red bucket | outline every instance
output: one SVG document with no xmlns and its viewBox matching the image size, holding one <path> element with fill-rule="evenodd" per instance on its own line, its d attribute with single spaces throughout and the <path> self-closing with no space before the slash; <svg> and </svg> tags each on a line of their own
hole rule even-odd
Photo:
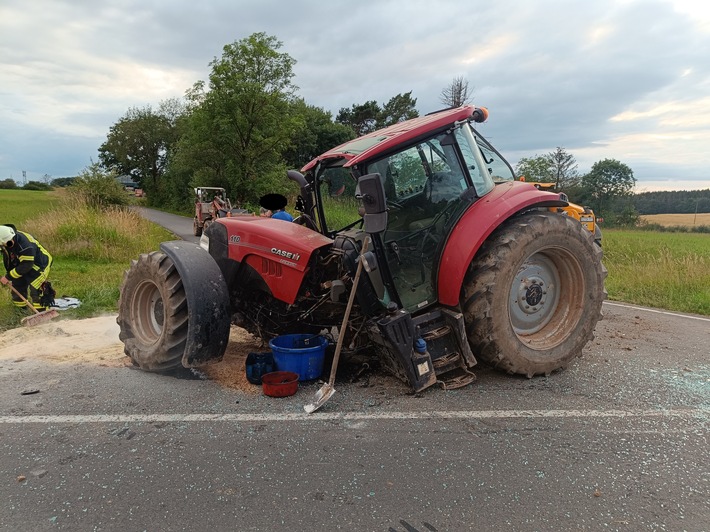
<svg viewBox="0 0 710 532">
<path fill-rule="evenodd" d="M 297 373 L 285 371 L 277 371 L 262 375 L 261 380 L 264 394 L 271 397 L 287 397 L 295 394 L 298 388 L 298 382 L 299 376 Z"/>
</svg>

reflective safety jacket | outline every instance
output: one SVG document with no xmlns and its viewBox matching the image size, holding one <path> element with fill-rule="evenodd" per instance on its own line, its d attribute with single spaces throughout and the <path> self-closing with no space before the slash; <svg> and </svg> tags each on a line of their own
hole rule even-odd
<svg viewBox="0 0 710 532">
<path fill-rule="evenodd" d="M 52 257 L 42 245 L 29 234 L 21 231 L 17 231 L 13 241 L 13 246 L 7 248 L 1 247 L 5 269 L 9 280 L 14 280 L 19 279 L 34 270 L 39 272 L 44 270 L 47 266 L 51 264 Z"/>
</svg>

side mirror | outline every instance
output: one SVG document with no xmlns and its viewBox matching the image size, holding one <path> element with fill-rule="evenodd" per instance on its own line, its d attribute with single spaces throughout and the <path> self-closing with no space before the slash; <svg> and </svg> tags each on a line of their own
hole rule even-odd
<svg viewBox="0 0 710 532">
<path fill-rule="evenodd" d="M 379 173 L 372 173 L 359 178 L 356 192 L 356 196 L 361 202 L 365 212 L 363 219 L 365 232 L 372 234 L 381 232 L 386 229 L 388 220 L 386 198 L 383 184 Z"/>
</svg>

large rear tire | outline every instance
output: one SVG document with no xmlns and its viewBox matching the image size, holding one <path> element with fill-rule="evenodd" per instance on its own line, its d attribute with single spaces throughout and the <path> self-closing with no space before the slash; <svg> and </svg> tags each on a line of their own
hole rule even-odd
<svg viewBox="0 0 710 532">
<path fill-rule="evenodd" d="M 185 291 L 182 280 L 172 259 L 162 252 L 155 251 L 148 254 L 143 254 L 131 263 L 130 269 L 125 273 L 119 303 L 119 312 L 117 320 L 120 327 L 119 338 L 124 344 L 124 351 L 141 369 L 153 372 L 165 372 L 182 366 L 182 359 L 187 340 L 188 328 L 188 314 Z"/>
<path fill-rule="evenodd" d="M 604 282 L 607 272 L 601 262 L 602 250 L 594 241 L 594 236 L 575 220 L 557 213 L 539 212 L 524 215 L 511 220 L 492 234 L 474 259 L 466 275 L 462 289 L 462 302 L 468 339 L 475 356 L 505 371 L 530 377 L 566 367 L 570 361 L 581 354 L 584 347 L 593 337 L 594 328 L 601 317 L 602 302 L 606 297 Z"/>
</svg>

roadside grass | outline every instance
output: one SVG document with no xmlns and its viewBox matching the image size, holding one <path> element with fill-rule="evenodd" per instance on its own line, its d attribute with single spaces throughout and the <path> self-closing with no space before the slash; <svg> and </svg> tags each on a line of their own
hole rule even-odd
<svg viewBox="0 0 710 532">
<path fill-rule="evenodd" d="M 130 261 L 142 253 L 158 249 L 160 242 L 173 239 L 172 234 L 147 220 L 128 208 L 110 207 L 97 211 L 80 200 L 61 193 L 40 193 L 32 191 L 10 191 L 0 190 L 0 202 L 3 206 L 1 223 L 11 223 L 36 237 L 52 255 L 54 260 L 49 279 L 57 292 L 57 297 L 68 296 L 78 298 L 82 305 L 75 309 L 61 311 L 61 315 L 68 318 L 83 318 L 116 311 L 120 285 L 124 271 L 130 266 Z M 0 331 L 16 327 L 21 317 L 11 303 L 9 289 L 4 289 L 5 294 L 0 299 Z M 46 194 L 52 201 L 41 201 L 37 194 Z M 47 208 L 38 210 L 39 203 Z"/>
<path fill-rule="evenodd" d="M 78 308 L 60 312 L 66 318 L 81 318 L 116 312 L 121 281 L 132 260 L 142 253 L 158 249 L 160 242 L 174 239 L 171 233 L 144 219 L 128 208 L 112 207 L 97 211 L 59 190 L 51 192 L 0 190 L 0 223 L 12 223 L 36 237 L 53 254 L 54 262 L 50 277 L 59 297 L 67 296 L 79 298 L 83 304 Z M 610 300 L 710 316 L 710 234 L 662 232 L 606 229 L 604 233 L 604 262 L 609 272 L 606 284 Z M 20 319 L 10 301 L 9 290 L 4 289 L 0 301 L 0 331 L 16 327 Z M 341 224 L 352 221 L 352 205 L 343 208 Z"/>
<path fill-rule="evenodd" d="M 695 233 L 672 233 L 609 229 L 604 232 L 604 262 L 609 272 L 606 284 L 610 300 L 622 301 L 641 305 L 710 316 L 710 235 Z"/>
</svg>

